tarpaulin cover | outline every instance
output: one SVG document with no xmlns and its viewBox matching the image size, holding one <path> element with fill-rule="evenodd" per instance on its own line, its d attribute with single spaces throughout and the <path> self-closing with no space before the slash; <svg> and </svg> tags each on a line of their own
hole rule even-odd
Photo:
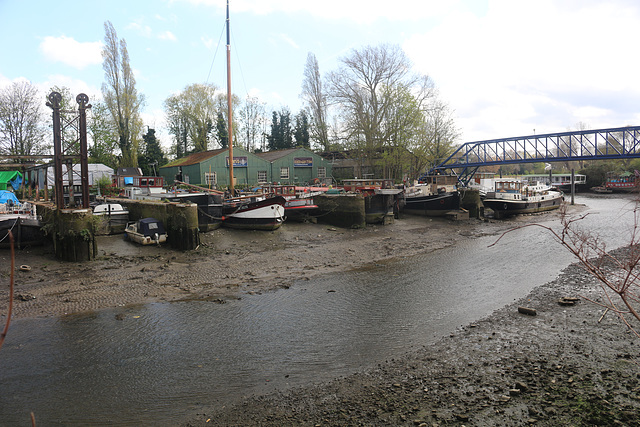
<svg viewBox="0 0 640 427">
<path fill-rule="evenodd" d="M 21 204 L 20 203 L 18 199 L 13 192 L 6 190 L 0 190 L 0 203 L 5 204 L 10 201 L 11 202 L 15 205 Z"/>
<path fill-rule="evenodd" d="M 4 190 L 7 188 L 7 184 L 10 184 L 15 190 L 19 189 L 22 182 L 22 174 L 17 171 L 0 171 L 0 189 Z"/>
</svg>

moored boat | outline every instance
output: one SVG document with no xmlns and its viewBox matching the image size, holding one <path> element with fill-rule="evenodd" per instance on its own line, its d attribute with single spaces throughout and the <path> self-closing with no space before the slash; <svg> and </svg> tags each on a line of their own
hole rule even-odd
<svg viewBox="0 0 640 427">
<path fill-rule="evenodd" d="M 128 224 L 125 229 L 125 239 L 138 243 L 142 245 L 159 244 L 166 242 L 168 236 L 165 230 L 162 222 L 154 218 L 144 218 Z"/>
<path fill-rule="evenodd" d="M 599 187 L 595 187 L 594 191 L 602 193 L 621 192 L 637 192 L 640 187 L 640 172 L 636 170 L 634 173 L 627 172 L 619 173 L 611 172 L 607 173 L 605 182 Z"/>
<path fill-rule="evenodd" d="M 280 227 L 285 219 L 285 206 L 286 200 L 281 196 L 266 197 L 264 194 L 259 196 L 249 196 L 233 198 L 224 201 L 222 211 L 222 225 L 229 228 L 259 230 L 274 230 Z"/>
<path fill-rule="evenodd" d="M 487 195 L 483 202 L 484 206 L 492 210 L 495 218 L 501 218 L 512 215 L 541 212 L 557 209 L 561 206 L 563 199 L 563 193 L 554 189 L 548 185 L 537 182 L 534 184 L 526 184 L 518 179 L 500 179 L 495 181 L 495 190 Z"/>
<path fill-rule="evenodd" d="M 0 247 L 10 247 L 10 242 L 8 234 L 9 229 L 13 235 L 15 247 L 22 249 L 27 246 L 38 245 L 43 244 L 45 238 L 40 219 L 37 214 L 35 205 L 27 202 L 21 203 L 13 193 L 3 189 L 0 193 Z"/>
<path fill-rule="evenodd" d="M 321 191 L 313 190 L 308 187 L 301 187 L 293 185 L 266 185 L 262 187 L 262 193 L 274 196 L 282 196 L 285 200 L 285 216 L 288 221 L 295 221 L 299 222 L 314 221 L 318 213 L 318 207 L 313 200 L 313 196 L 324 193 Z"/>
<path fill-rule="evenodd" d="M 458 182 L 457 176 L 453 175 L 431 175 L 426 177 L 425 181 L 409 187 L 405 190 L 403 211 L 410 214 L 430 216 L 443 216 L 448 214 L 449 212 L 459 210 L 460 206 L 460 198 L 456 186 Z"/>
</svg>

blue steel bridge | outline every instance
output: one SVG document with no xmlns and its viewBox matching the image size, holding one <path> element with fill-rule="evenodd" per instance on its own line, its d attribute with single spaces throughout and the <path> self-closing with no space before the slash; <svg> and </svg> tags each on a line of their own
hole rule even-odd
<svg viewBox="0 0 640 427">
<path fill-rule="evenodd" d="M 640 157 L 640 126 L 629 126 L 627 127 L 533 135 L 464 143 L 452 154 L 440 164 L 430 169 L 418 179 L 422 181 L 427 176 L 435 173 L 452 174 L 457 174 L 459 183 L 466 186 L 477 170 L 483 166 L 543 162 L 550 163 L 583 160 L 596 160 L 623 159 Z"/>
</svg>

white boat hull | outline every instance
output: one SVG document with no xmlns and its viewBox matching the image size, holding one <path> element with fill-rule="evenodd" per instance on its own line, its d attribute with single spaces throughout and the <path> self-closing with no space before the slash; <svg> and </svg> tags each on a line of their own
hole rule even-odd
<svg viewBox="0 0 640 427">
<path fill-rule="evenodd" d="M 261 230 L 274 230 L 280 227 L 284 221 L 285 217 L 285 200 L 281 197 L 272 197 L 264 200 L 253 202 L 239 203 L 235 205 L 228 204 L 224 208 L 222 225 L 229 228 Z"/>
</svg>

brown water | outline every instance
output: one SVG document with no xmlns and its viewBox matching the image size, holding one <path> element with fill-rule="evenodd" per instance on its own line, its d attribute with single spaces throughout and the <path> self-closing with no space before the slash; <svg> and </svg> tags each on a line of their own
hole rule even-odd
<svg viewBox="0 0 640 427">
<path fill-rule="evenodd" d="M 228 404 L 243 396 L 335 378 L 438 341 L 440 337 L 526 295 L 530 290 L 555 278 L 573 259 L 539 228 L 529 227 L 507 236 L 496 246 L 489 248 L 495 237 L 478 238 L 428 255 L 413 257 L 363 270 L 330 275 L 297 284 L 288 289 L 219 304 L 202 301 L 152 304 L 53 319 L 15 320 L 0 355 L 0 425 L 28 425 L 30 412 L 34 412 L 39 425 L 174 425 L 203 409 Z M 627 243 L 632 217 L 627 200 L 577 197 L 576 203 L 587 203 L 590 213 L 583 226 L 601 231 L 612 249 Z"/>
</svg>

